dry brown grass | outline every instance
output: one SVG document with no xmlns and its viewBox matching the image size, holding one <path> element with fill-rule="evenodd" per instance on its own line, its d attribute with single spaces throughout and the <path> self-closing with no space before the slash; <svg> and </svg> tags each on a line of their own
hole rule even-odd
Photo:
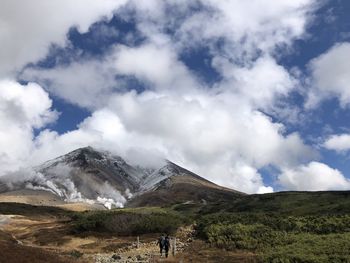
<svg viewBox="0 0 350 263">
<path fill-rule="evenodd" d="M 49 251 L 41 248 L 20 245 L 12 242 L 0 241 L 0 248 L 1 254 L 0 259 L 0 263 L 60 263 L 82 263 L 85 262 L 71 257 L 68 255 L 63 255 L 56 252 Z"/>
<path fill-rule="evenodd" d="M 189 247 L 187 247 L 185 251 L 179 254 L 174 258 L 170 258 L 166 260 L 161 259 L 154 262 L 182 262 L 195 263 L 199 262 L 214 263 L 220 262 L 221 263 L 258 263 L 257 259 L 255 255 L 249 252 L 243 251 L 228 251 L 209 247 L 204 241 L 196 240 L 191 243 Z"/>
<path fill-rule="evenodd" d="M 10 203 L 27 204 L 35 206 L 47 206 L 56 207 L 71 211 L 76 211 L 99 210 L 103 210 L 107 209 L 102 205 L 98 204 L 78 203 L 80 202 L 74 203 L 68 203 L 64 201 L 54 194 L 47 191 L 39 190 L 22 189 L 22 190 L 11 191 L 3 193 L 0 193 L 0 203 Z"/>
</svg>

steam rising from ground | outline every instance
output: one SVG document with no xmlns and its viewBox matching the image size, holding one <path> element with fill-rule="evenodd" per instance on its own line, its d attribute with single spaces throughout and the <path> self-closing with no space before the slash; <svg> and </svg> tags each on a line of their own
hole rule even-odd
<svg viewBox="0 0 350 263">
<path fill-rule="evenodd" d="M 107 182 L 106 182 L 101 186 L 100 191 L 101 196 L 99 196 L 97 197 L 97 201 L 103 204 L 104 204 L 104 206 L 110 209 L 111 209 L 112 205 L 116 206 L 117 207 L 123 207 L 127 200 L 126 199 L 121 193 L 114 188 Z"/>
<path fill-rule="evenodd" d="M 102 185 L 94 184 L 95 196 L 91 199 L 91 193 L 84 193 L 84 190 L 79 191 L 76 185 L 70 177 L 74 171 L 74 168 L 64 164 L 58 164 L 52 167 L 47 172 L 47 176 L 35 169 L 28 168 L 9 174 L 6 176 L 1 177 L 2 182 L 11 190 L 16 190 L 24 188 L 34 190 L 42 190 L 50 192 L 58 196 L 63 200 L 67 202 L 81 202 L 91 204 L 101 204 L 110 210 L 113 206 L 119 208 L 123 207 L 129 197 L 132 197 L 129 188 L 125 193 L 125 198 L 121 193 L 111 186 L 108 182 L 104 182 Z M 88 194 L 90 198 L 86 198 Z"/>
</svg>

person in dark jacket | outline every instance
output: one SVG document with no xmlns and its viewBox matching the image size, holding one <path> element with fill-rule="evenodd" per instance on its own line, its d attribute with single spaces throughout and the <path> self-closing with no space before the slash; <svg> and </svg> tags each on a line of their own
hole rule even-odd
<svg viewBox="0 0 350 263">
<path fill-rule="evenodd" d="M 162 256 L 163 249 L 165 244 L 165 236 L 163 233 L 159 238 L 157 242 L 157 245 L 159 245 L 160 251 L 160 255 Z"/>
<path fill-rule="evenodd" d="M 170 246 L 170 239 L 168 235 L 166 235 L 164 242 L 164 247 L 166 259 L 168 256 L 168 254 Z"/>
</svg>

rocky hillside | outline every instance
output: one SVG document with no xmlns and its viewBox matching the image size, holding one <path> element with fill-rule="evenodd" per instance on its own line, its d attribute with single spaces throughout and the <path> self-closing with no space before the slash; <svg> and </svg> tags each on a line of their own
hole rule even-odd
<svg viewBox="0 0 350 263">
<path fill-rule="evenodd" d="M 156 168 L 143 167 L 129 164 L 119 156 L 114 155 L 108 152 L 95 150 L 91 147 L 84 147 L 47 162 L 35 168 L 22 178 L 14 180 L 9 176 L 1 178 L 0 192 L 6 193 L 23 189 L 49 192 L 66 202 L 80 202 L 92 204 L 102 204 L 106 207 L 122 207 L 126 205 L 136 206 L 145 205 L 160 205 L 181 202 L 205 202 L 219 198 L 229 199 L 241 193 L 219 186 L 165 159 L 163 164 Z"/>
</svg>

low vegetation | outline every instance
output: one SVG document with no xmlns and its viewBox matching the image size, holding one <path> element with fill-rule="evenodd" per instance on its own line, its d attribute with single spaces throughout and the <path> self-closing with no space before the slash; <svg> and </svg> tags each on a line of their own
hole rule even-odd
<svg viewBox="0 0 350 263">
<path fill-rule="evenodd" d="M 73 231 L 76 233 L 91 231 L 107 232 L 122 235 L 131 235 L 151 233 L 167 233 L 171 234 L 175 232 L 177 228 L 185 223 L 186 219 L 174 211 L 158 208 L 144 208 L 140 209 L 117 209 L 109 211 L 92 211 L 81 213 L 76 213 L 73 217 Z"/>
<path fill-rule="evenodd" d="M 38 206 L 26 204 L 18 203 L 9 203 L 4 202 L 0 203 L 0 214 L 8 215 L 12 215 L 33 216 L 37 217 L 39 216 L 43 216 L 64 217 L 68 216 L 72 213 L 71 212 L 60 208 L 47 206 Z"/>
<path fill-rule="evenodd" d="M 312 216 L 286 216 L 276 213 L 272 214 L 252 213 L 218 213 L 205 216 L 199 219 L 197 227 L 198 235 L 208 241 L 210 245 L 223 249 L 232 250 L 242 249 L 252 251 L 258 254 L 262 262 L 345 262 L 350 262 L 350 215 L 334 215 Z"/>
<path fill-rule="evenodd" d="M 215 213 L 219 211 L 223 211 L 235 213 L 266 213 L 277 212 L 280 214 L 293 216 L 316 215 L 315 216 L 333 214 L 331 215 L 340 214 L 350 214 L 350 191 L 331 191 L 327 192 L 283 192 L 260 195 L 251 195 L 241 196 L 236 198 L 230 202 L 220 202 L 214 203 L 203 208 L 202 213 Z"/>
</svg>

